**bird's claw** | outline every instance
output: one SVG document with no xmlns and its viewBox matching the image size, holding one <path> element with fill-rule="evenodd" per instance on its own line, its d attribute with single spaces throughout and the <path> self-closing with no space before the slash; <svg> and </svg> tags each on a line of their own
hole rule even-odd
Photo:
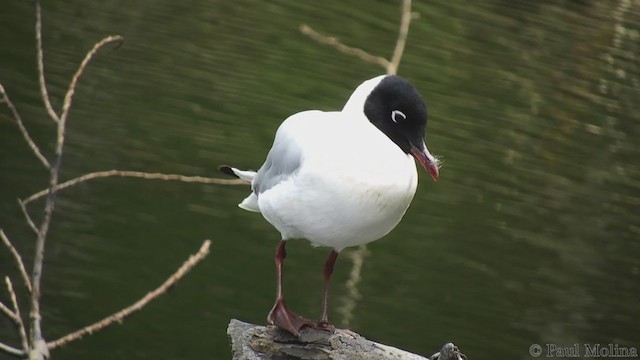
<svg viewBox="0 0 640 360">
<path fill-rule="evenodd" d="M 283 299 L 277 299 L 273 307 L 267 317 L 269 323 L 287 331 L 297 337 L 300 335 L 300 330 L 306 327 L 315 327 L 314 323 L 287 309 Z"/>
</svg>

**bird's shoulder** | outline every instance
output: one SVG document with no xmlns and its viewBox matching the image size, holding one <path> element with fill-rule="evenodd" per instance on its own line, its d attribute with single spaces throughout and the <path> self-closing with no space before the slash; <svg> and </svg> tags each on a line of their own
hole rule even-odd
<svg viewBox="0 0 640 360">
<path fill-rule="evenodd" d="M 317 110 L 309 110 L 294 114 L 285 119 L 277 130 L 276 137 L 276 141 L 279 137 L 293 139 L 306 139 L 309 137 L 317 137 L 313 135 L 320 135 L 333 129 L 339 124 L 340 112 L 328 112 Z"/>
<path fill-rule="evenodd" d="M 337 111 L 329 111 L 309 110 L 292 115 L 282 123 L 277 132 L 275 142 L 283 142 L 299 147 L 304 151 L 310 154 L 316 152 L 326 152 L 329 148 L 338 151 L 346 151 L 354 145 L 354 138 L 358 138 L 360 134 L 371 131 L 374 127 L 370 125 L 366 119 L 356 119 L 348 113 Z"/>
</svg>

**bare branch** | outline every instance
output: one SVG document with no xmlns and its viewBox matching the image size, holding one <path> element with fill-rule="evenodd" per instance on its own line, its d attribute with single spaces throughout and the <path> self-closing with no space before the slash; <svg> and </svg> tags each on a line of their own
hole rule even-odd
<svg viewBox="0 0 640 360">
<path fill-rule="evenodd" d="M 401 19 L 398 36 L 391 61 L 381 57 L 372 55 L 361 49 L 344 45 L 340 41 L 333 37 L 326 36 L 317 32 L 306 24 L 302 24 L 299 29 L 304 34 L 319 43 L 332 46 L 337 50 L 343 53 L 357 57 L 366 62 L 378 65 L 384 68 L 389 75 L 396 75 L 404 51 L 410 23 L 412 18 L 411 7 L 411 0 L 403 0 Z"/>
<path fill-rule="evenodd" d="M 187 273 L 204 258 L 208 255 L 211 242 L 210 240 L 205 240 L 197 253 L 190 256 L 177 271 L 168 278 L 164 283 L 154 290 L 148 293 L 142 298 L 133 304 L 93 324 L 87 326 L 77 331 L 64 336 L 56 340 L 47 343 L 48 350 L 51 350 L 81 338 L 86 335 L 92 334 L 116 322 L 121 322 L 130 315 L 140 310 L 151 301 L 163 294 L 183 277 Z"/>
<path fill-rule="evenodd" d="M 64 146 L 67 115 L 71 105 L 77 82 L 87 65 L 101 47 L 112 42 L 122 42 L 122 36 L 109 36 L 96 43 L 92 49 L 88 52 L 72 78 L 65 96 L 61 115 L 57 119 L 57 133 L 55 151 L 55 160 L 50 170 L 50 177 L 43 219 L 37 236 L 32 276 L 31 308 L 30 319 L 31 341 L 34 345 L 34 349 L 38 354 L 33 358 L 44 358 L 46 354 L 42 353 L 46 348 L 42 349 L 43 339 L 41 329 L 40 298 L 41 293 L 40 288 L 46 240 L 55 204 L 55 196 L 57 191 L 59 174 Z M 36 10 L 37 16 L 36 21 L 37 37 L 40 38 L 41 19 L 39 2 L 36 0 Z M 44 85 L 43 69 L 39 67 L 41 78 Z M 43 96 L 46 96 L 46 86 L 42 86 Z M 41 64 L 41 49 L 39 49 L 40 60 L 39 65 Z"/>
<path fill-rule="evenodd" d="M 178 181 L 190 183 L 212 184 L 227 185 L 246 185 L 249 183 L 240 179 L 227 179 L 211 178 L 199 176 L 188 176 L 176 174 L 151 173 L 135 171 L 123 171 L 115 170 L 102 171 L 90 173 L 81 176 L 64 182 L 58 185 L 57 190 L 62 190 L 90 180 L 111 177 L 129 177 L 153 180 Z M 25 205 L 46 195 L 48 190 L 45 189 L 31 195 L 23 201 Z"/>
<path fill-rule="evenodd" d="M 57 133 L 53 160 L 50 164 L 43 155 L 24 127 L 18 112 L 0 84 L 1 95 L 0 102 L 6 102 L 32 151 L 49 170 L 48 188 L 24 201 L 18 201 L 30 227 L 37 232 L 32 274 L 30 283 L 20 256 L 4 233 L 0 234 L 4 243 L 13 253 L 26 285 L 31 290 L 29 319 L 30 335 L 27 339 L 24 324 L 21 318 L 12 284 L 7 276 L 6 280 L 15 310 L 11 311 L 8 307 L 1 303 L 0 309 L 15 321 L 18 326 L 24 350 L 22 351 L 3 344 L 0 349 L 10 353 L 28 357 L 32 359 L 41 359 L 48 358 L 48 345 L 43 338 L 41 328 L 40 298 L 41 294 L 41 282 L 46 241 L 55 205 L 56 194 L 59 189 L 59 180 L 65 140 L 66 124 L 79 80 L 98 51 L 108 43 L 121 43 L 124 39 L 120 36 L 109 36 L 99 41 L 87 53 L 73 75 L 66 91 L 59 114 L 54 110 L 47 88 L 44 67 L 42 37 L 42 13 L 40 0 L 35 0 L 36 21 L 35 26 L 38 77 L 41 96 L 49 117 L 57 124 Z M 95 324 L 54 342 L 51 348 L 79 338 L 85 334 L 91 333 L 107 326 L 115 321 L 120 321 L 166 291 L 203 258 L 208 254 L 210 241 L 206 240 L 196 255 L 190 257 L 186 263 L 159 287 L 131 306 Z M 94 178 L 119 175 L 123 176 L 160 178 L 165 177 L 169 179 L 195 182 L 200 177 L 185 177 L 177 175 L 150 174 L 136 173 L 89 174 L 67 182 L 66 187 Z M 37 228 L 26 208 L 27 203 L 46 194 L 46 200 L 41 224 Z"/>
<path fill-rule="evenodd" d="M 56 145 L 56 160 L 53 167 L 50 170 L 50 178 L 47 198 L 44 210 L 44 214 L 42 223 L 39 229 L 36 241 L 34 259 L 31 282 L 32 286 L 31 297 L 30 325 L 30 339 L 33 344 L 39 343 L 43 341 L 41 330 L 40 295 L 41 294 L 40 287 L 44 259 L 45 243 L 55 204 L 55 197 L 62 154 L 62 147 L 64 139 L 64 134 L 59 139 Z M 58 133 L 64 133 L 64 121 L 58 121 Z M 45 358 L 43 353 L 38 356 L 32 358 L 41 359 Z"/>
<path fill-rule="evenodd" d="M 392 59 L 387 68 L 387 73 L 391 75 L 396 75 L 404 50 L 409 29 L 409 26 L 412 18 L 411 7 L 411 0 L 403 0 L 402 9 L 401 21 L 398 36 L 393 54 Z"/>
<path fill-rule="evenodd" d="M 15 314 L 10 308 L 0 301 L 0 311 L 1 311 L 8 317 L 13 320 L 14 319 L 16 315 Z"/>
<path fill-rule="evenodd" d="M 304 34 L 313 40 L 322 44 L 329 45 L 333 47 L 340 52 L 357 57 L 366 62 L 380 66 L 387 70 L 390 65 L 389 61 L 382 57 L 372 55 L 362 49 L 348 46 L 343 44 L 335 38 L 326 36 L 317 32 L 306 24 L 302 24 L 299 29 Z"/>
<path fill-rule="evenodd" d="M 31 343 L 34 344 L 34 353 L 30 355 L 30 359 L 43 359 L 47 357 L 45 353 L 41 352 L 41 345 L 44 341 L 41 330 L 40 296 L 41 292 L 40 288 L 43 269 L 43 265 L 45 248 L 45 244 L 49 228 L 55 205 L 55 197 L 57 190 L 59 174 L 62 158 L 65 137 L 64 137 L 66 120 L 60 117 L 57 122 L 57 138 L 55 150 L 55 161 L 50 169 L 49 185 L 47 191 L 47 197 L 44 209 L 43 219 L 38 232 L 35 246 L 35 250 L 31 282 L 32 286 L 31 299 L 30 324 L 30 335 Z"/>
<path fill-rule="evenodd" d="M 24 324 L 22 320 L 17 301 L 16 295 L 9 277 L 7 275 L 5 278 L 6 285 L 11 298 L 12 303 L 14 310 L 15 317 L 13 319 L 18 329 L 19 335 L 22 343 L 23 349 L 26 353 L 29 349 L 29 347 L 27 338 Z"/>
<path fill-rule="evenodd" d="M 70 83 L 63 102 L 62 111 L 59 119 L 61 122 L 65 122 L 69 112 L 75 92 L 79 78 L 84 72 L 88 64 L 94 57 L 99 49 L 110 43 L 118 43 L 117 47 L 124 41 L 123 37 L 118 35 L 113 35 L 105 38 L 96 43 L 90 51 L 85 56 L 85 57 L 74 74 Z"/>
<path fill-rule="evenodd" d="M 10 309 L 0 301 L 0 310 L 8 316 L 15 324 L 19 334 L 23 348 L 23 351 L 4 344 L 0 344 L 0 350 L 7 352 L 14 355 L 25 355 L 29 349 L 25 328 L 20 313 L 15 292 L 8 276 L 5 279 L 6 286 L 13 306 L 13 310 Z"/>
<path fill-rule="evenodd" d="M 36 143 L 34 142 L 22 121 L 22 119 L 15 106 L 11 101 L 8 96 L 2 84 L 0 84 L 0 93 L 2 96 L 0 103 L 5 103 L 11 112 L 15 121 L 19 129 L 28 145 L 31 149 L 34 154 L 48 170 L 51 166 L 47 159 L 43 155 Z"/>
<path fill-rule="evenodd" d="M 29 226 L 35 233 L 36 234 L 38 234 L 39 230 L 33 221 L 29 214 L 27 208 L 26 210 L 26 205 L 21 199 L 17 199 L 22 212 Z"/>
<path fill-rule="evenodd" d="M 0 341 L 0 351 L 2 351 L 8 354 L 17 356 L 18 357 L 24 357 L 26 354 L 24 350 L 21 350 L 2 343 Z"/>
<path fill-rule="evenodd" d="M 0 229 L 0 237 L 3 242 L 12 254 L 22 277 L 24 282 L 25 286 L 30 293 L 32 291 L 31 284 L 21 257 L 2 229 Z"/>
<path fill-rule="evenodd" d="M 51 119 L 58 123 L 59 118 L 52 106 L 50 100 L 46 85 L 44 69 L 42 37 L 41 26 L 42 28 L 41 6 L 39 0 L 35 0 L 36 14 L 35 32 L 36 42 L 38 75 L 41 95 L 43 101 L 46 109 Z"/>
</svg>

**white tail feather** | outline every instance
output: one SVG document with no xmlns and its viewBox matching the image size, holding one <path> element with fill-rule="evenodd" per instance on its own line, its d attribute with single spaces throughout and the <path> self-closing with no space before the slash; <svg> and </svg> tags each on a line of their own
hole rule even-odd
<svg viewBox="0 0 640 360">
<path fill-rule="evenodd" d="M 235 175 L 239 177 L 241 179 L 249 182 L 253 182 L 252 181 L 256 175 L 256 171 L 246 170 L 240 170 L 236 168 L 231 168 L 231 169 Z"/>
<path fill-rule="evenodd" d="M 258 202 L 258 198 L 255 193 L 252 192 L 249 196 L 242 201 L 238 206 L 243 209 L 248 211 L 255 212 L 260 212 L 260 210 Z"/>
</svg>

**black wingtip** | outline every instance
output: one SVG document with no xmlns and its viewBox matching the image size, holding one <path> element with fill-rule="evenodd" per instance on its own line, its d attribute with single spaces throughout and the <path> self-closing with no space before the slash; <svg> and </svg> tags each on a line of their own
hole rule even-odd
<svg viewBox="0 0 640 360">
<path fill-rule="evenodd" d="M 224 174 L 231 176 L 235 178 L 239 178 L 233 171 L 231 167 L 226 165 L 220 165 L 219 167 L 218 165 L 218 170 Z"/>
</svg>

